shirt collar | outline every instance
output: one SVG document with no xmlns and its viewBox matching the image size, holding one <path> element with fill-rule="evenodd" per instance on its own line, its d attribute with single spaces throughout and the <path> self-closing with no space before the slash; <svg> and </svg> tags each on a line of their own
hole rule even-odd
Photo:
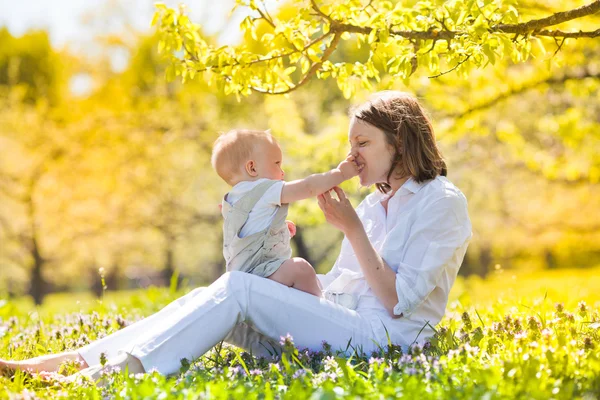
<svg viewBox="0 0 600 400">
<path fill-rule="evenodd" d="M 411 176 L 397 191 L 392 198 L 393 199 L 398 193 L 399 197 L 409 194 L 414 194 L 418 192 L 426 185 L 427 181 L 423 182 L 418 182 Z M 378 190 L 371 193 L 372 202 L 371 200 L 370 204 L 372 205 L 382 201 L 387 197 L 389 197 L 389 194 L 382 193 Z"/>
<path fill-rule="evenodd" d="M 409 177 L 396 192 L 393 197 L 399 197 L 410 194 L 414 194 L 420 191 L 425 184 L 425 182 L 417 182 L 413 177 Z"/>
<path fill-rule="evenodd" d="M 399 192 L 406 194 L 409 192 L 414 194 L 421 190 L 422 187 L 424 186 L 425 182 L 418 182 L 412 177 L 410 177 L 400 188 L 398 191 Z"/>
</svg>

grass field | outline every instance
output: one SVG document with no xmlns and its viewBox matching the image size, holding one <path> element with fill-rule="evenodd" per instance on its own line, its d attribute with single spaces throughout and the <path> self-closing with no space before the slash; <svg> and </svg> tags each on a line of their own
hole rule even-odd
<svg viewBox="0 0 600 400">
<path fill-rule="evenodd" d="M 600 395 L 600 268 L 583 270 L 562 270 L 532 273 L 518 273 L 499 269 L 488 279 L 459 279 L 453 289 L 445 318 L 437 328 L 437 333 L 423 349 L 417 345 L 404 354 L 394 343 L 383 344 L 381 352 L 360 357 L 343 358 L 328 346 L 316 353 L 294 347 L 292 339 L 285 339 L 285 353 L 273 360 L 254 358 L 240 349 L 226 345 L 216 347 L 197 361 L 182 364 L 181 374 L 165 378 L 155 373 L 128 376 L 116 372 L 105 375 L 110 384 L 105 388 L 98 388 L 92 383 L 73 384 L 44 382 L 38 377 L 20 373 L 11 378 L 0 377 L 0 398 L 235 398 L 253 399 L 257 398 L 392 398 L 402 396 L 410 398 L 478 398 L 597 399 Z M 21 359 L 77 347 L 152 313 L 185 292 L 166 289 L 150 289 L 142 291 L 106 293 L 102 303 L 85 293 L 51 295 L 42 307 L 36 308 L 26 299 L 15 301 L 0 300 L 0 358 Z M 65 365 L 65 371 L 73 370 L 73 366 Z"/>
</svg>

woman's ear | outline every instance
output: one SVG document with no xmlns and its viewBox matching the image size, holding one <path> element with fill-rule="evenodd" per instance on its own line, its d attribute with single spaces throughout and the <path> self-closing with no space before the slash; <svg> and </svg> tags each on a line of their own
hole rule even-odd
<svg viewBox="0 0 600 400">
<path fill-rule="evenodd" d="M 245 169 L 248 174 L 249 175 L 253 177 L 257 176 L 256 165 L 256 163 L 252 160 L 250 160 L 246 162 Z"/>
</svg>

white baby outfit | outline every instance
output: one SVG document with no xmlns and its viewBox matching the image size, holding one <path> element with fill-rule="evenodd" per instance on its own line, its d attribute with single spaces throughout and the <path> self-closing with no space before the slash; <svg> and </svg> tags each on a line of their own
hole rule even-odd
<svg viewBox="0 0 600 400">
<path fill-rule="evenodd" d="M 278 269 L 282 263 L 291 258 L 290 235 L 286 222 L 288 204 L 280 204 L 283 181 L 261 179 L 253 182 L 244 182 L 241 189 L 237 184 L 231 192 L 224 196 L 222 203 L 222 214 L 224 219 L 223 230 L 223 252 L 226 263 L 226 271 L 241 271 L 264 277 L 268 277 Z"/>
</svg>

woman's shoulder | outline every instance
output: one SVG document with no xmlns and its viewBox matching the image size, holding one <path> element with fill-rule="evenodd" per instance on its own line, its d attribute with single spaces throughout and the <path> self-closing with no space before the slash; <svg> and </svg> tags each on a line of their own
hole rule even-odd
<svg viewBox="0 0 600 400">
<path fill-rule="evenodd" d="M 424 193 L 423 194 L 424 205 L 436 203 L 437 204 L 445 204 L 451 207 L 462 208 L 466 208 L 467 204 L 467 199 L 457 186 L 453 184 L 450 180 L 443 176 L 439 176 L 429 181 L 424 184 L 422 189 Z"/>
</svg>

